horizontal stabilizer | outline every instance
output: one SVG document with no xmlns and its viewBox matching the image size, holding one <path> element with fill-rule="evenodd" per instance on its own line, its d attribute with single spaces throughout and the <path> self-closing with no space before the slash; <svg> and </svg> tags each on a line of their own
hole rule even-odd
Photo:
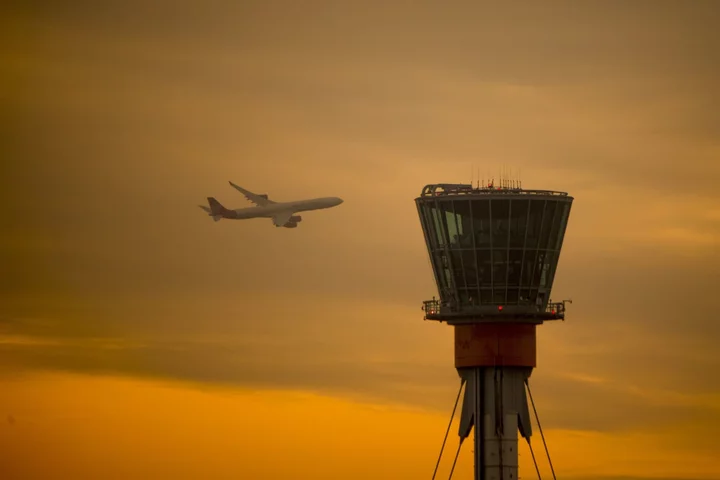
<svg viewBox="0 0 720 480">
<path fill-rule="evenodd" d="M 212 216 L 213 220 L 217 222 L 223 218 L 223 213 L 226 209 L 220 205 L 215 199 L 207 198 L 212 208 L 207 206 L 201 205 L 197 205 L 210 216 Z M 213 199 L 214 203 L 211 201 Z"/>
</svg>

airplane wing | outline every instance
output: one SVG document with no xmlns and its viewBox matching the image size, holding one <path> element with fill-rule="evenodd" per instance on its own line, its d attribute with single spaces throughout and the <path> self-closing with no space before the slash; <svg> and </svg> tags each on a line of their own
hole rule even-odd
<svg viewBox="0 0 720 480">
<path fill-rule="evenodd" d="M 285 212 L 282 212 L 272 217 L 273 224 L 278 227 L 281 227 L 288 223 L 293 214 L 293 212 L 289 211 Z"/>
<path fill-rule="evenodd" d="M 267 195 L 259 195 L 251 192 L 237 185 L 232 182 L 229 182 L 231 186 L 243 194 L 246 198 L 248 200 L 258 206 L 263 206 L 275 203 L 267 198 Z"/>
</svg>

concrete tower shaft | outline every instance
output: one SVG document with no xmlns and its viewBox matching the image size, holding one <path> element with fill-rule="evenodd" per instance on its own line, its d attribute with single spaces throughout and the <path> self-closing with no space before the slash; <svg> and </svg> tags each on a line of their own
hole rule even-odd
<svg viewBox="0 0 720 480">
<path fill-rule="evenodd" d="M 416 203 L 440 298 L 424 302 L 425 320 L 446 321 L 455 328 L 455 366 L 466 385 L 459 432 L 462 441 L 474 427 L 475 447 L 475 479 L 518 480 L 517 432 L 529 439 L 531 431 L 525 385 L 536 363 L 536 327 L 545 321 L 564 319 L 565 302 L 552 303 L 550 297 L 573 198 L 562 192 L 513 188 L 474 188 L 470 185 L 439 184 L 426 186 Z"/>
</svg>

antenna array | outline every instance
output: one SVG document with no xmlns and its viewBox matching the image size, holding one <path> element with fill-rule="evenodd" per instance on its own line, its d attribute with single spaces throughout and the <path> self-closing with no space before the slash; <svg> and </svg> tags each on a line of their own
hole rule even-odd
<svg viewBox="0 0 720 480">
<path fill-rule="evenodd" d="M 481 177 L 479 166 L 476 171 L 474 166 L 471 166 L 471 187 L 479 189 L 484 188 L 492 189 L 496 188 L 501 189 L 522 189 L 522 182 L 519 168 L 516 170 L 503 166 L 500 168 L 498 176 L 499 180 L 499 185 L 495 187 L 495 176 L 489 173 Z"/>
</svg>

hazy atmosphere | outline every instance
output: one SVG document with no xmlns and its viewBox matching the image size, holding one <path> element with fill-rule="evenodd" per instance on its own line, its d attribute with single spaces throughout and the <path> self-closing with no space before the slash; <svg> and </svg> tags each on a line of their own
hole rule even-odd
<svg viewBox="0 0 720 480">
<path fill-rule="evenodd" d="M 564 190 L 575 197 L 551 298 L 572 298 L 566 320 L 538 328 L 538 366 L 530 380 L 556 473 L 566 480 L 720 479 L 720 355 L 716 292 L 720 282 L 720 4 L 710 1 L 461 2 L 113 1 L 100 2 L 5 3 L 0 18 L 0 458 L 0 479 L 88 478 L 413 479 L 430 478 L 460 382 L 453 365 L 452 327 L 422 320 L 421 302 L 437 294 L 413 198 L 430 182 L 469 183 L 473 169 L 485 177 L 505 166 L 519 171 L 525 188 Z M 280 201 L 336 196 L 345 202 L 332 209 L 305 213 L 298 229 L 276 228 L 269 219 L 214 222 L 196 206 L 212 195 L 230 209 L 251 206 L 227 181 Z M 472 444 L 464 445 L 454 478 L 472 478 Z M 521 477 L 536 478 L 528 449 L 520 444 Z M 533 439 L 544 477 L 551 477 L 538 437 Z M 454 427 L 447 448 L 454 454 L 458 439 Z M 446 479 L 451 461 L 444 460 L 440 476 Z"/>
</svg>

